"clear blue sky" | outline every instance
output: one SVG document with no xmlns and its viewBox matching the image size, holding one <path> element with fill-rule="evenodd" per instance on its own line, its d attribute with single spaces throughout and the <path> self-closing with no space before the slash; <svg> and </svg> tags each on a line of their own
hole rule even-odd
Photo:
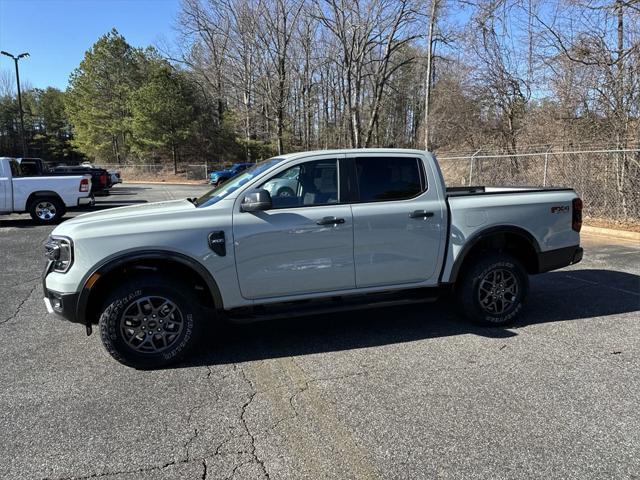
<svg viewBox="0 0 640 480">
<path fill-rule="evenodd" d="M 20 60 L 21 83 L 27 81 L 34 87 L 53 86 L 64 90 L 67 85 L 69 74 L 78 66 L 86 51 L 99 37 L 115 27 L 131 45 L 138 47 L 148 46 L 163 40 L 170 41 L 176 36 L 173 27 L 179 8 L 179 0 L 0 0 L 0 49 L 15 54 L 29 52 L 32 57 Z M 8 57 L 0 56 L 0 69 L 14 71 L 13 61 Z"/>
</svg>

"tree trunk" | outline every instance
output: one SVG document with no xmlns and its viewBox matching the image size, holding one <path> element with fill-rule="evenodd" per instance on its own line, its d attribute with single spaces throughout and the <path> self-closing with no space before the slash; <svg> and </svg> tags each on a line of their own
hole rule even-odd
<svg viewBox="0 0 640 480">
<path fill-rule="evenodd" d="M 118 165 L 121 165 L 121 158 L 118 140 L 117 135 L 114 135 L 113 139 L 114 145 L 114 149 L 116 157 L 116 161 Z"/>
<path fill-rule="evenodd" d="M 172 157 L 174 168 L 174 174 L 176 174 L 178 173 L 177 168 L 177 150 L 175 142 L 171 142 Z"/>
<path fill-rule="evenodd" d="M 277 145 L 278 155 L 282 155 L 284 151 L 283 142 L 284 112 L 285 95 L 286 95 L 285 87 L 286 81 L 286 69 L 285 56 L 280 56 L 278 63 L 278 96 L 276 120 L 277 140 Z"/>
</svg>

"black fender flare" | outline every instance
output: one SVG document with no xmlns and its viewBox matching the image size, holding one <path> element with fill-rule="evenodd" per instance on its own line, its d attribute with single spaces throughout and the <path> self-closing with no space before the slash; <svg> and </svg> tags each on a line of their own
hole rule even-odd
<svg viewBox="0 0 640 480">
<path fill-rule="evenodd" d="M 449 283 L 454 283 L 457 279 L 461 268 L 467 256 L 480 241 L 492 236 L 502 234 L 507 234 L 519 236 L 528 242 L 534 249 L 536 253 L 536 264 L 539 265 L 539 258 L 541 250 L 538 242 L 532 234 L 523 228 L 514 226 L 505 225 L 503 226 L 495 226 L 487 228 L 473 234 L 465 243 L 461 251 L 454 262 L 449 279 Z"/>
<path fill-rule="evenodd" d="M 167 260 L 175 262 L 193 270 L 204 280 L 213 299 L 216 310 L 223 310 L 223 304 L 222 296 L 219 287 L 210 273 L 200 262 L 189 256 L 180 253 L 158 249 L 153 250 L 133 251 L 124 253 L 120 252 L 104 259 L 99 264 L 83 277 L 81 282 L 82 286 L 78 299 L 76 313 L 78 321 L 89 325 L 90 321 L 86 316 L 89 297 L 94 283 L 93 279 L 95 275 L 103 276 L 115 269 L 131 262 L 142 260 Z"/>
</svg>

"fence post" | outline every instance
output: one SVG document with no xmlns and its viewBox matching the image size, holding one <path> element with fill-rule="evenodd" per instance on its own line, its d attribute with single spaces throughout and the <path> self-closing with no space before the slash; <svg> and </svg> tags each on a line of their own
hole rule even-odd
<svg viewBox="0 0 640 480">
<path fill-rule="evenodd" d="M 473 173 L 473 169 L 475 158 L 475 157 L 481 150 L 482 149 L 478 149 L 471 157 L 470 160 L 470 166 L 469 175 L 468 186 L 471 186 L 472 179 Z"/>
<path fill-rule="evenodd" d="M 551 146 L 545 153 L 544 165 L 543 182 L 543 187 L 546 187 L 547 177 L 548 161 L 548 157 L 549 153 L 552 148 Z"/>
</svg>

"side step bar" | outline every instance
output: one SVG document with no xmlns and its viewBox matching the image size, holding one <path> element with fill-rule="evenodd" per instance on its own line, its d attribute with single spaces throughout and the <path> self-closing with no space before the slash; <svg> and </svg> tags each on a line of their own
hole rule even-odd
<svg viewBox="0 0 640 480">
<path fill-rule="evenodd" d="M 435 288 L 431 289 L 421 289 L 419 296 L 414 290 L 412 295 L 398 296 L 398 294 L 392 293 L 365 295 L 359 295 L 351 297 L 333 297 L 328 300 L 291 302 L 269 305 L 261 305 L 250 307 L 241 307 L 225 312 L 226 319 L 234 323 L 251 323 L 259 321 L 328 314 L 349 311 L 429 303 L 437 300 L 442 290 Z"/>
</svg>

